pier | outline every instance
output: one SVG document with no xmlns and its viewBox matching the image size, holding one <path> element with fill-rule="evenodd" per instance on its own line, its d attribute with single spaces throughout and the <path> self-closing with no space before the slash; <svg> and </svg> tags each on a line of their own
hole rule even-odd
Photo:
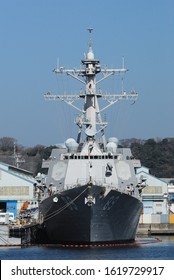
<svg viewBox="0 0 174 280">
<path fill-rule="evenodd" d="M 7 225 L 0 225 L 0 247 L 7 246 L 17 246 L 21 245 L 21 238 L 12 236 L 10 238 L 9 231 L 9 226 Z"/>
<path fill-rule="evenodd" d="M 174 235 L 174 224 L 163 223 L 163 224 L 156 223 L 139 224 L 137 231 L 137 236 L 142 235 Z"/>
</svg>

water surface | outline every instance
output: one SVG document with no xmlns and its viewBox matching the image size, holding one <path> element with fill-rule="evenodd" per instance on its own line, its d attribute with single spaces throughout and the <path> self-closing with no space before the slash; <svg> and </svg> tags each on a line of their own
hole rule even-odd
<svg viewBox="0 0 174 280">
<path fill-rule="evenodd" d="M 135 244 L 124 246 L 105 247 L 79 248 L 65 248 L 57 246 L 43 246 L 17 247 L 0 247 L 0 259 L 3 260 L 60 260 L 123 260 L 123 259 L 127 260 L 131 259 L 132 260 L 136 259 L 143 260 L 141 259 L 170 260 L 174 260 L 174 236 L 166 236 L 164 237 L 157 237 L 151 238 L 137 239 L 137 242 Z"/>
</svg>

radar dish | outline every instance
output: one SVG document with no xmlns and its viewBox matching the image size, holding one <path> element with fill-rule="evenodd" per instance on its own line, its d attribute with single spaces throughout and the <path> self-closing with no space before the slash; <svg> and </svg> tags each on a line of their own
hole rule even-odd
<svg viewBox="0 0 174 280">
<path fill-rule="evenodd" d="M 90 137 L 91 137 L 95 136 L 96 132 L 93 128 L 88 128 L 85 130 L 85 134 Z"/>
</svg>

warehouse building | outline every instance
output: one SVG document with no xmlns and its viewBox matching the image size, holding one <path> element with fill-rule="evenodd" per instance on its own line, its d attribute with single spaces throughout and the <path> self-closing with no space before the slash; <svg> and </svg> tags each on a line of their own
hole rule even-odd
<svg viewBox="0 0 174 280">
<path fill-rule="evenodd" d="M 174 223 L 174 195 L 173 197 L 174 191 L 174 186 L 168 183 L 165 179 L 161 179 L 154 176 L 149 173 L 149 169 L 145 167 L 141 166 L 143 167 L 137 168 L 136 173 L 137 179 L 141 182 L 142 178 L 146 180 L 147 185 L 142 191 L 143 212 L 141 216 L 140 223 Z"/>
<path fill-rule="evenodd" d="M 33 185 L 36 181 L 33 177 L 31 173 L 27 171 L 7 164 L 0 162 L 0 212 L 8 212 L 13 213 L 15 217 L 19 212 L 24 210 L 27 209 L 33 208 L 38 206 L 38 203 L 34 195 L 34 190 Z"/>
</svg>

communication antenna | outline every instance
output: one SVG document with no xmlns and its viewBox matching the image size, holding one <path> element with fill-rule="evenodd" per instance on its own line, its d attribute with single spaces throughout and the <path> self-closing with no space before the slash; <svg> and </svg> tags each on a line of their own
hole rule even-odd
<svg viewBox="0 0 174 280">
<path fill-rule="evenodd" d="M 88 33 L 92 33 L 93 29 L 94 28 L 89 27 L 87 30 L 90 32 Z"/>
<path fill-rule="evenodd" d="M 123 94 L 124 92 L 124 76 L 123 78 L 124 74 L 123 72 L 123 76 L 121 78 L 121 88 Z M 124 67 L 124 56 L 122 56 L 122 69 L 126 69 Z"/>
<path fill-rule="evenodd" d="M 122 58 L 122 69 L 124 69 L 124 55 Z"/>
<path fill-rule="evenodd" d="M 60 66 L 60 61 L 58 56 L 57 61 L 57 70 Z"/>
<path fill-rule="evenodd" d="M 19 166 L 23 163 L 25 163 L 25 159 L 23 158 L 21 154 L 16 152 L 16 144 L 14 141 L 14 162 L 16 167 L 19 168 Z"/>
<path fill-rule="evenodd" d="M 90 35 L 89 42 L 89 47 L 92 52 L 92 39 L 91 34 L 93 30 L 94 29 L 90 27 L 86 30 L 88 30 Z"/>
</svg>

